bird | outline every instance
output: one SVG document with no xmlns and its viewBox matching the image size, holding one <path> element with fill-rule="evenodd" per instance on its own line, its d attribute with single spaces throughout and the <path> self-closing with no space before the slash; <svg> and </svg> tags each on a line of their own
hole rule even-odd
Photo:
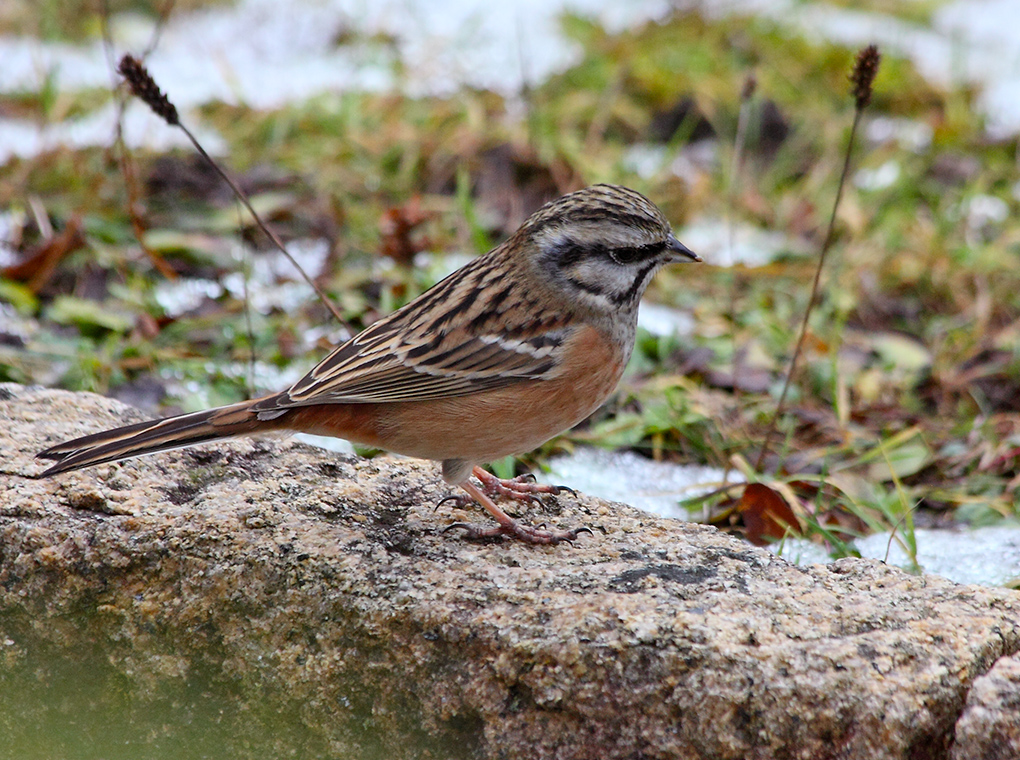
<svg viewBox="0 0 1020 760">
<path fill-rule="evenodd" d="M 676 238 L 664 214 L 641 193 L 618 185 L 596 184 L 560 197 L 537 210 L 501 244 L 458 269 L 414 299 L 338 346 L 296 383 L 280 392 L 203 411 L 133 424 L 60 443 L 36 455 L 55 462 L 40 477 L 220 439 L 277 432 L 299 432 L 336 437 L 403 455 L 439 461 L 445 483 L 464 490 L 458 501 L 479 503 L 496 521 L 494 526 L 453 523 L 472 539 L 506 536 L 536 545 L 573 541 L 585 527 L 563 530 L 527 525 L 509 516 L 494 500 L 500 496 L 529 500 L 537 493 L 558 493 L 560 487 L 537 484 L 523 477 L 502 480 L 481 466 L 508 455 L 530 451 L 589 417 L 614 392 L 635 345 L 639 301 L 655 273 L 669 263 L 702 261 Z"/>
</svg>

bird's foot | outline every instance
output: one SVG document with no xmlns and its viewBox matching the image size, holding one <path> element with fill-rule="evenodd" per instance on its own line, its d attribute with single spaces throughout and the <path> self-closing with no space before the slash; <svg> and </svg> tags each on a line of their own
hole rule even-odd
<svg viewBox="0 0 1020 760">
<path fill-rule="evenodd" d="M 546 494 L 557 495 L 566 491 L 576 497 L 576 492 L 568 486 L 539 484 L 530 473 L 507 479 L 500 478 L 476 465 L 471 472 L 480 481 L 483 493 L 491 497 L 504 497 L 527 503 L 544 504 L 537 494 Z M 447 495 L 436 504 L 437 508 L 446 503 L 451 502 L 461 509 L 475 503 L 475 499 L 464 493 Z"/>
<path fill-rule="evenodd" d="M 576 497 L 576 492 L 565 486 L 540 484 L 536 482 L 533 475 L 527 474 L 508 479 L 501 479 L 480 467 L 476 466 L 471 473 L 481 482 L 484 492 L 491 496 L 502 496 L 526 502 L 539 501 L 537 494 L 548 494 L 557 495 L 565 491 Z"/>
<path fill-rule="evenodd" d="M 484 539 L 505 535 L 532 544 L 557 544 L 564 541 L 573 542 L 582 531 L 593 535 L 591 529 L 583 526 L 572 530 L 557 530 L 533 527 L 519 523 L 498 507 L 484 488 L 479 488 L 468 480 L 460 485 L 467 493 L 470 498 L 455 496 L 442 501 L 453 500 L 460 504 L 473 501 L 479 504 L 491 514 L 498 524 L 492 527 L 484 527 L 462 522 L 453 523 L 445 528 L 443 532 L 456 528 L 464 530 L 466 539 Z M 518 481 L 519 485 L 531 486 L 536 485 L 525 481 Z M 490 475 L 489 477 L 503 485 L 507 481 L 503 481 Z M 532 492 L 528 498 L 538 499 Z M 502 491 L 498 491 L 499 495 L 504 495 Z"/>
</svg>

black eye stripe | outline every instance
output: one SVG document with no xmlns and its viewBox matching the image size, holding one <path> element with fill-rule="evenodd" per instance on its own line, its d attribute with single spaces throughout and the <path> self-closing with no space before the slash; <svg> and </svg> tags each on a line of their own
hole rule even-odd
<svg viewBox="0 0 1020 760">
<path fill-rule="evenodd" d="M 609 250 L 609 254 L 612 259 L 618 263 L 623 264 L 631 264 L 646 261 L 660 255 L 663 251 L 665 247 L 665 243 L 652 243 L 640 246 L 629 246 L 613 248 Z"/>
<path fill-rule="evenodd" d="M 568 267 L 577 263 L 586 256 L 586 249 L 570 238 L 566 238 L 558 243 L 553 250 L 555 259 L 561 267 Z"/>
<path fill-rule="evenodd" d="M 630 265 L 642 263 L 660 257 L 667 245 L 665 242 L 656 242 L 638 246 L 620 246 L 612 248 L 599 244 L 583 245 L 567 237 L 558 243 L 552 250 L 554 259 L 559 267 L 568 268 L 587 258 L 609 257 L 616 263 L 620 265 Z"/>
</svg>

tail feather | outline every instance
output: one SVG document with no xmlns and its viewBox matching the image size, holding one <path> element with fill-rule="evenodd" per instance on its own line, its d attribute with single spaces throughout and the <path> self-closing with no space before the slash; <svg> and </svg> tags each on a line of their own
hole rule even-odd
<svg viewBox="0 0 1020 760">
<path fill-rule="evenodd" d="M 173 417 L 134 424 L 86 436 L 59 444 L 36 454 L 38 458 L 57 460 L 55 464 L 43 472 L 40 478 L 89 466 L 131 458 L 143 455 L 246 434 L 266 429 L 266 422 L 258 419 L 257 412 L 252 410 L 252 401 Z"/>
</svg>

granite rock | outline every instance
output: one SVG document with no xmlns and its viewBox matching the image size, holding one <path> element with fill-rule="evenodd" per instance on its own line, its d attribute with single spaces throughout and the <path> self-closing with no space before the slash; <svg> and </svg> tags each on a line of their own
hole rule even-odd
<svg viewBox="0 0 1020 760">
<path fill-rule="evenodd" d="M 653 516 L 586 496 L 554 498 L 526 517 L 558 527 L 590 526 L 574 545 L 538 547 L 500 540 L 473 543 L 441 530 L 453 521 L 485 520 L 479 511 L 436 503 L 447 493 L 434 464 L 387 457 L 366 460 L 333 454 L 282 439 L 230 441 L 37 480 L 37 451 L 60 440 L 140 418 L 139 413 L 109 398 L 0 385 L 0 636 L 13 643 L 40 636 L 58 651 L 84 636 L 111 642 L 110 659 L 135 683 L 185 676 L 200 661 L 236 681 L 239 698 L 273 699 L 327 739 L 333 752 L 363 756 L 366 724 L 372 728 L 372 756 L 498 758 L 988 758 L 1007 709 L 1016 716 L 1020 597 L 1008 590 L 961 586 L 935 576 L 916 577 L 876 561 L 851 559 L 801 568 L 711 528 Z"/>
<path fill-rule="evenodd" d="M 969 690 L 963 713 L 956 725 L 955 740 L 950 757 L 954 760 L 1014 760 L 1020 757 L 1020 658 L 1015 655 L 999 659 L 990 670 L 976 679 Z"/>
</svg>

